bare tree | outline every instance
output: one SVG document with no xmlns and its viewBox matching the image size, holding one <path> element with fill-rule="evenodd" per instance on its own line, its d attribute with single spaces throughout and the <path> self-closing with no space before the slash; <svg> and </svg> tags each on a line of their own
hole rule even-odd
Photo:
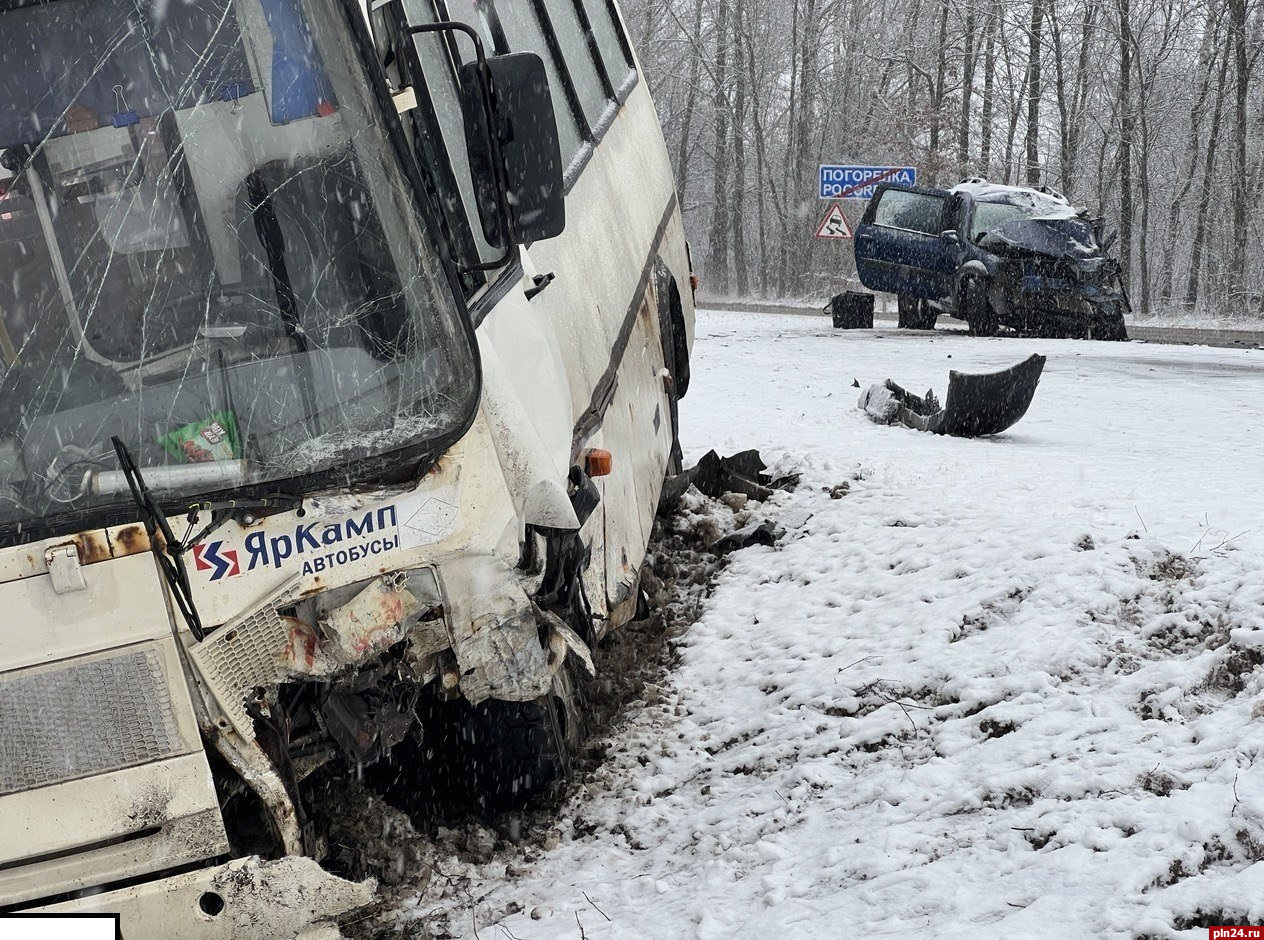
<svg viewBox="0 0 1264 940">
<path fill-rule="evenodd" d="M 1229 56 L 1222 58 L 1215 102 L 1205 154 L 1205 161 L 1196 213 L 1184 304 L 1189 308 L 1194 308 L 1198 300 L 1200 278 L 1203 272 L 1203 256 L 1207 238 L 1207 230 L 1213 190 L 1213 177 L 1222 120 Z"/>
<path fill-rule="evenodd" d="M 991 148 L 993 129 L 995 78 L 996 68 L 996 43 L 997 33 L 1001 18 L 1001 9 L 999 0 L 993 0 L 989 3 L 985 31 L 984 78 L 981 106 L 981 139 L 979 165 L 986 173 L 991 165 Z"/>
<path fill-rule="evenodd" d="M 741 66 L 742 50 L 746 41 L 746 0 L 736 0 L 733 12 L 733 82 L 735 87 L 732 130 L 733 134 L 734 178 L 732 214 L 733 248 L 736 291 L 742 297 L 750 292 L 749 261 L 747 256 L 745 203 L 746 197 L 746 160 L 745 147 L 747 96 L 747 73 Z"/>
<path fill-rule="evenodd" d="M 1133 201 L 1132 148 L 1135 119 L 1132 109 L 1131 94 L 1133 42 L 1130 19 L 1130 0 L 1117 0 L 1119 30 L 1118 34 L 1119 50 L 1119 112 L 1120 116 L 1118 157 L 1118 171 L 1120 202 L 1120 252 L 1125 284 L 1131 286 L 1131 277 L 1133 237 L 1132 232 Z"/>
<path fill-rule="evenodd" d="M 967 12 L 964 27 L 964 45 L 962 57 L 962 94 L 958 141 L 958 160 L 963 166 L 968 163 L 970 155 L 969 149 L 971 124 L 971 116 L 976 58 L 975 48 L 977 19 L 975 5 L 971 3 Z"/>
<path fill-rule="evenodd" d="M 681 205 L 686 205 L 687 187 L 692 175 L 689 171 L 691 133 L 698 94 L 702 60 L 702 21 L 703 5 L 699 0 L 695 4 L 691 31 L 687 38 L 690 51 L 690 65 L 683 119 L 679 133 L 678 154 L 676 163 L 677 183 Z M 651 22 L 649 8 L 647 4 L 647 24 Z"/>
<path fill-rule="evenodd" d="M 1026 181 L 1029 186 L 1040 186 L 1039 116 L 1042 93 L 1041 60 L 1042 56 L 1041 33 L 1044 17 L 1043 0 L 1032 0 L 1031 5 L 1026 86 L 1027 122 L 1025 141 L 1026 161 Z"/>
<path fill-rule="evenodd" d="M 888 0 L 879 6 L 859 0 L 621 0 L 669 139 L 690 234 L 711 290 L 819 296 L 853 284 L 849 251 L 811 238 L 823 209 L 814 190 L 818 162 L 920 166 L 927 182 L 948 184 L 967 172 L 1010 183 L 1049 184 L 1119 228 L 1116 251 L 1128 273 L 1130 293 L 1140 314 L 1187 303 L 1209 310 L 1243 312 L 1248 299 L 1264 292 L 1264 173 L 1264 79 L 1255 66 L 1264 49 L 1264 0 Z M 849 202 L 846 210 L 854 222 L 864 206 Z"/>
<path fill-rule="evenodd" d="M 728 25 L 729 4 L 723 0 L 719 1 L 715 29 L 714 88 L 714 134 L 713 197 L 709 245 L 709 274 L 718 291 L 725 295 L 729 288 L 729 241 L 731 222 L 728 199 L 729 194 L 730 150 L 729 117 L 730 107 L 727 97 L 728 68 L 727 60 L 730 37 Z"/>
<path fill-rule="evenodd" d="M 1247 103 L 1249 78 L 1246 27 L 1246 0 L 1228 0 L 1229 27 L 1234 59 L 1235 88 L 1231 171 L 1233 183 L 1231 188 L 1233 213 L 1228 293 L 1231 300 L 1241 300 L 1245 292 L 1245 269 L 1247 226 Z"/>
</svg>

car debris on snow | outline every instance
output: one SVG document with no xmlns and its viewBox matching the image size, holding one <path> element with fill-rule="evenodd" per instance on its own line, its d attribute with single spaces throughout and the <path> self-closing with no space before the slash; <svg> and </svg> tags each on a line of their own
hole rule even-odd
<svg viewBox="0 0 1264 940">
<path fill-rule="evenodd" d="M 776 478 L 764 472 L 768 468 L 756 450 L 749 450 L 727 457 L 721 457 L 713 449 L 702 457 L 696 465 L 668 481 L 660 498 L 660 513 L 669 512 L 691 486 L 705 497 L 718 500 L 738 514 L 753 502 L 763 503 L 776 491 L 792 491 L 799 481 L 799 474 L 791 474 Z M 712 549 L 719 557 L 754 544 L 774 547 L 784 534 L 784 529 L 770 519 L 756 519 L 729 532 L 714 542 Z"/>
<path fill-rule="evenodd" d="M 923 396 L 913 395 L 890 379 L 866 389 L 857 405 L 879 424 L 899 424 L 912 429 L 943 435 L 962 437 L 990 436 L 1003 432 L 1020 420 L 1029 408 L 1046 361 L 1045 356 L 1035 354 L 1013 367 L 994 373 L 974 374 L 951 370 L 947 395 L 942 407 L 931 389 Z"/>
<path fill-rule="evenodd" d="M 697 464 L 667 481 L 660 497 L 659 512 L 670 510 L 691 485 L 704 495 L 723 500 L 732 493 L 763 502 L 776 490 L 792 490 L 799 478 L 795 474 L 774 478 L 764 472 L 767 468 L 757 451 L 749 450 L 727 457 L 721 457 L 712 449 L 700 459 Z"/>
</svg>

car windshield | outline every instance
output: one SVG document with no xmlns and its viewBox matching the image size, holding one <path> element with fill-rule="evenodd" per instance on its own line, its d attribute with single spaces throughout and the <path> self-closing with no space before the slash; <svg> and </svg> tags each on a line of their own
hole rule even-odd
<svg viewBox="0 0 1264 940">
<path fill-rule="evenodd" d="M 1059 219 L 1074 218 L 1075 212 L 1066 203 L 1037 192 L 1014 189 L 1004 191 L 985 201 L 977 198 L 970 228 L 970 239 L 976 242 L 986 234 L 1010 222 L 1043 219 Z"/>
<path fill-rule="evenodd" d="M 447 436 L 466 423 L 479 391 L 472 351 L 432 236 L 397 165 L 343 13 L 328 0 L 56 0 L 10 3 L 0 13 L 6 48 L 0 63 L 0 461 L 0 525 L 120 503 L 124 492 L 110 438 L 125 440 L 153 490 L 197 493 L 333 471 L 352 483 L 366 460 Z"/>
</svg>

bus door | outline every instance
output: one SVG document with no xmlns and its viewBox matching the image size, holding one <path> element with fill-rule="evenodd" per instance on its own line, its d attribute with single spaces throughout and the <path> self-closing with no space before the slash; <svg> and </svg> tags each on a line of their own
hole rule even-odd
<svg viewBox="0 0 1264 940">
<path fill-rule="evenodd" d="M 428 187 L 436 192 L 483 359 L 486 406 L 510 409 L 519 452 L 528 456 L 534 468 L 564 486 L 570 464 L 573 417 L 566 362 L 556 324 L 531 299 L 548 286 L 550 272 L 536 271 L 526 247 L 492 245 L 480 214 L 475 168 L 483 155 L 471 153 L 462 103 L 461 67 L 475 61 L 474 41 L 464 32 L 452 31 L 406 34 L 410 27 L 448 22 L 462 23 L 478 31 L 487 55 L 505 55 L 513 51 L 491 3 L 450 0 L 441 6 L 432 0 L 392 0 L 375 10 L 374 31 L 392 86 L 408 90 L 401 106 L 405 127 Z"/>
</svg>

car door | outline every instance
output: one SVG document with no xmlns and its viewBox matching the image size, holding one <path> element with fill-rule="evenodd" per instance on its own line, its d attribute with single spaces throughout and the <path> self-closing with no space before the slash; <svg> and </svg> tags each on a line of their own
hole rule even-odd
<svg viewBox="0 0 1264 940">
<path fill-rule="evenodd" d="M 863 285 L 868 289 L 933 300 L 950 299 L 960 248 L 959 239 L 944 234 L 954 226 L 949 205 L 951 194 L 945 191 L 883 185 L 879 187 L 868 206 L 856 234 L 855 257 L 858 274 Z"/>
</svg>

